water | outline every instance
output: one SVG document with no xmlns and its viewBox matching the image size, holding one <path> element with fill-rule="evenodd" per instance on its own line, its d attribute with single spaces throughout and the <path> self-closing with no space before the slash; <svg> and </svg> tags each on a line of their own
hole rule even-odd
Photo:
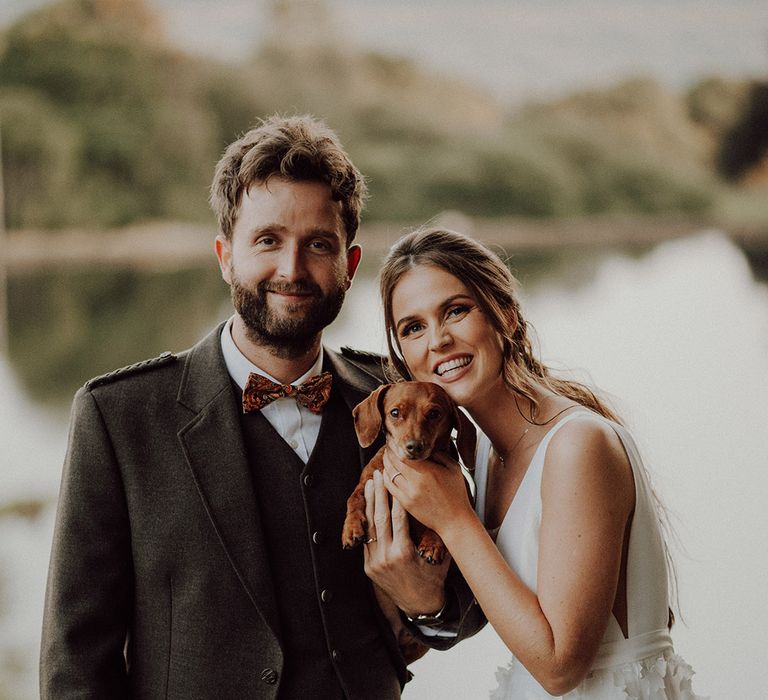
<svg viewBox="0 0 768 700">
<path fill-rule="evenodd" d="M 525 284 L 524 307 L 540 336 L 542 352 L 551 364 L 574 371 L 608 391 L 643 447 L 657 487 L 669 509 L 684 550 L 675 549 L 684 622 L 673 629 L 677 650 L 695 667 L 698 691 L 719 698 L 757 699 L 766 696 L 760 673 L 766 662 L 768 615 L 763 592 L 768 555 L 762 535 L 768 528 L 763 495 L 768 492 L 768 408 L 768 288 L 755 278 L 744 254 L 719 233 L 704 233 L 633 256 L 610 251 L 513 262 Z M 226 296 L 214 274 L 195 286 L 185 274 L 175 281 L 105 274 L 89 296 L 80 273 L 42 286 L 29 279 L 12 284 L 11 362 L 0 357 L 0 467 L 0 506 L 27 498 L 48 502 L 39 517 L 0 517 L 0 698 L 36 698 L 36 665 L 42 601 L 56 490 L 66 441 L 67 405 L 61 397 L 94 372 L 166 349 L 178 349 L 227 313 Z M 408 685 L 404 698 L 483 698 L 508 654 L 489 627 L 479 635 L 448 652 L 432 652 L 414 665 L 415 679 Z M 372 270 L 365 270 L 350 292 L 343 314 L 325 338 L 331 347 L 346 344 L 381 351 L 384 345 Z M 59 305 L 59 315 L 28 306 L 32 288 L 59 289 L 38 299 Z M 101 324 L 109 311 L 111 342 L 87 320 L 96 313 Z M 144 320 L 155 332 L 144 334 L 144 352 L 131 341 Z M 80 289 L 78 308 L 63 303 L 61 290 Z M 59 354 L 67 356 L 70 376 L 62 377 L 54 361 Z M 49 393 L 36 378 L 41 372 L 61 387 Z M 76 331 L 90 343 L 76 343 L 67 327 L 77 318 Z M 45 368 L 29 359 L 41 351 L 51 360 Z M 92 371 L 71 361 L 84 353 Z M 138 297 L 138 289 L 153 289 L 157 298 Z M 47 333 L 62 349 L 43 346 Z M 109 310 L 94 302 L 113 299 Z"/>
</svg>

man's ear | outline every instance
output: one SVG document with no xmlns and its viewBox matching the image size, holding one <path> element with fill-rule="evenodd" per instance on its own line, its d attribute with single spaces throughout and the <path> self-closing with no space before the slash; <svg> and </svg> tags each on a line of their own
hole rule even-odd
<svg viewBox="0 0 768 700">
<path fill-rule="evenodd" d="M 351 285 L 352 281 L 361 259 L 362 255 L 362 248 L 358 245 L 351 245 L 347 251 L 347 275 L 348 273 L 347 288 Z"/>
<path fill-rule="evenodd" d="M 218 234 L 215 240 L 215 250 L 222 276 L 225 282 L 231 285 L 231 262 L 232 256 L 231 241 L 221 234 Z"/>
</svg>

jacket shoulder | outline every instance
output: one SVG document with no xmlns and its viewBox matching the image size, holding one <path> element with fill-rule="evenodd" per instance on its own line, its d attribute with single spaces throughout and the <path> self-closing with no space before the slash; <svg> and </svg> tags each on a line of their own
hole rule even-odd
<svg viewBox="0 0 768 700">
<path fill-rule="evenodd" d="M 340 351 L 341 355 L 345 360 L 366 373 L 373 376 L 380 381 L 386 381 L 391 373 L 388 361 L 386 357 L 377 353 L 355 349 L 348 346 L 341 346 Z"/>
<path fill-rule="evenodd" d="M 170 352 L 164 352 L 157 357 L 149 359 L 124 367 L 114 370 L 110 372 L 93 378 L 86 382 L 85 388 L 89 389 L 110 384 L 164 367 L 174 364 L 178 361 L 179 356 Z"/>
</svg>

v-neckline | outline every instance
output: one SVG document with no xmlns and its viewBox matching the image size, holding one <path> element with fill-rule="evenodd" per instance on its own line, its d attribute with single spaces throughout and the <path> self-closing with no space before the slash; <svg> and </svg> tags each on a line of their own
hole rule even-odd
<svg viewBox="0 0 768 700">
<path fill-rule="evenodd" d="M 520 493 L 528 478 L 533 463 L 545 438 L 549 431 L 548 431 L 538 444 L 526 467 L 518 486 L 498 525 L 493 528 L 485 527 L 490 531 L 495 531 L 497 538 L 515 501 Z M 485 472 L 484 494 L 482 520 L 486 524 L 486 515 L 488 508 L 488 496 L 490 469 L 489 467 L 491 455 L 494 450 L 492 444 L 489 449 Z"/>
<path fill-rule="evenodd" d="M 483 493 L 484 491 L 481 519 L 489 532 L 495 531 L 495 535 L 494 540 L 496 540 L 501 531 L 514 504 L 526 483 L 531 472 L 531 467 L 536 459 L 540 451 L 552 432 L 564 422 L 568 420 L 574 415 L 577 415 L 583 411 L 577 410 L 560 419 L 543 435 L 526 467 L 525 471 L 511 500 L 501 520 L 497 526 L 493 528 L 488 528 L 486 522 L 486 517 L 488 501 L 489 473 L 489 464 L 491 453 L 494 447 L 486 434 L 489 445 L 484 474 Z"/>
</svg>

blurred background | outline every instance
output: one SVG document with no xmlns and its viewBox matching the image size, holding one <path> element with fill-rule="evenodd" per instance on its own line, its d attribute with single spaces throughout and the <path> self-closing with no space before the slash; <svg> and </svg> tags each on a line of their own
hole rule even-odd
<svg viewBox="0 0 768 700">
<path fill-rule="evenodd" d="M 762 590 L 768 567 L 764 498 L 768 485 L 768 4 L 746 0 L 521 0 L 513 4 L 502 0 L 230 0 L 6 0 L 0 7 L 0 462 L 0 700 L 34 698 L 44 585 L 71 395 L 89 377 L 163 352 L 185 348 L 232 311 L 212 253 L 215 224 L 207 206 L 207 188 L 220 152 L 260 116 L 308 111 L 329 121 L 369 180 L 371 195 L 360 236 L 367 256 L 339 320 L 326 336 L 331 348 L 347 344 L 382 352 L 384 347 L 375 277 L 382 254 L 406 228 L 431 220 L 468 232 L 499 250 L 523 283 L 524 304 L 548 362 L 608 391 L 643 445 L 656 486 L 672 514 L 682 613 L 674 629 L 677 650 L 697 669 L 697 691 L 716 698 L 765 699 L 768 615 Z M 416 664 L 405 698 L 485 698 L 508 655 L 490 628 L 449 653 L 432 652 Z"/>
</svg>

